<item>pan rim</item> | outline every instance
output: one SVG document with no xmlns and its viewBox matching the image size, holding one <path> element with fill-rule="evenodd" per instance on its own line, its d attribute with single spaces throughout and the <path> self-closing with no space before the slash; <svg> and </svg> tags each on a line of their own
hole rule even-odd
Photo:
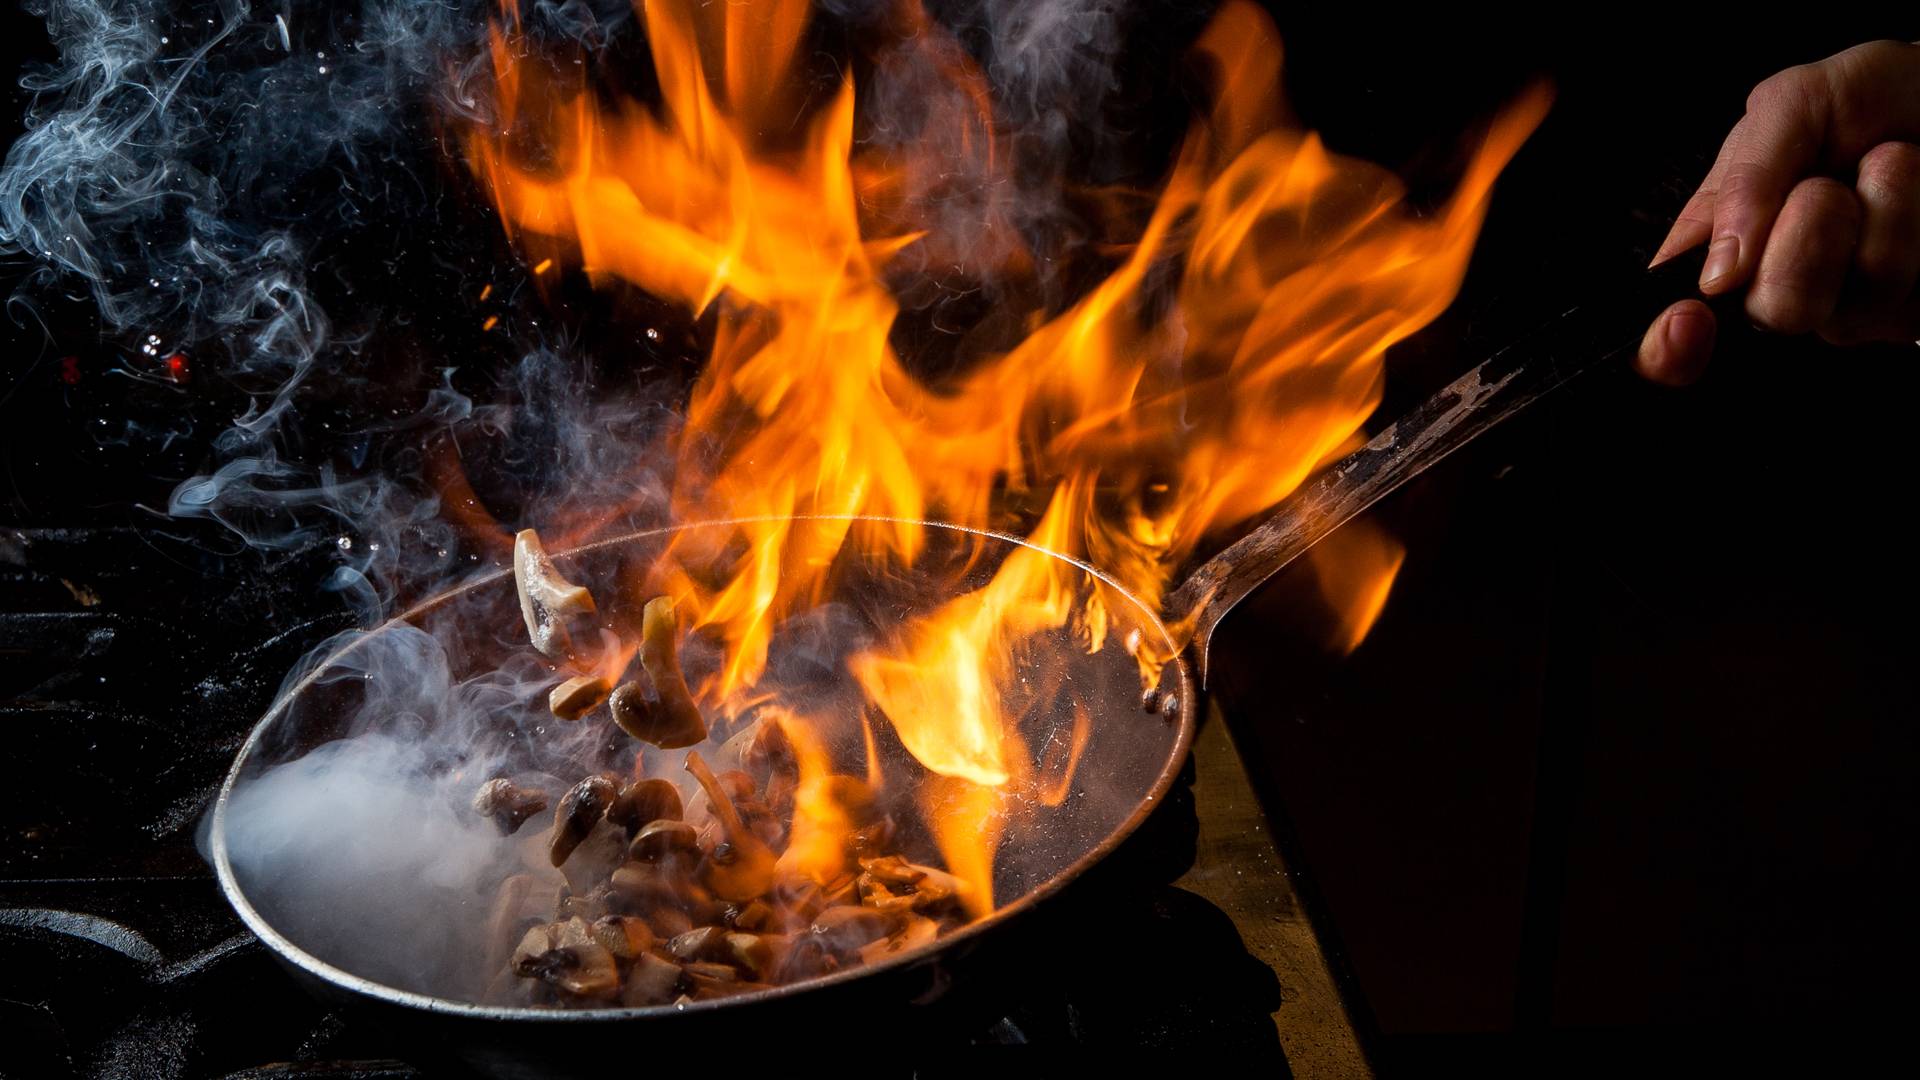
<svg viewBox="0 0 1920 1080">
<path fill-rule="evenodd" d="M 554 1023 L 636 1020 L 740 1008 L 825 991 L 859 979 L 926 963 L 1033 909 L 1100 862 L 1139 827 L 1172 787 L 1190 750 L 1197 716 L 1183 647 L 1177 647 L 1159 614 L 1104 572 L 1082 560 L 1005 533 L 947 522 L 884 516 L 813 514 L 727 518 L 635 530 L 585 543 L 553 554 L 560 560 L 640 540 L 694 529 L 787 521 L 830 521 L 916 524 L 998 540 L 1065 561 L 1114 589 L 1141 613 L 1167 644 L 1178 685 L 1174 716 L 1159 718 L 1176 726 L 1173 746 L 1158 774 L 1131 813 L 1090 850 L 1016 900 L 926 946 L 870 963 L 798 982 L 723 998 L 677 1004 L 578 1009 L 483 1005 L 399 989 L 350 973 L 308 952 L 276 930 L 252 904 L 236 877 L 227 844 L 225 817 L 234 788 L 266 732 L 287 715 L 288 708 L 327 668 L 375 635 L 384 633 L 471 591 L 497 584 L 512 574 L 511 567 L 497 568 L 444 589 L 356 636 L 281 689 L 240 747 L 214 801 L 208 828 L 209 844 L 221 892 L 249 930 L 285 961 L 328 984 L 388 1004 L 450 1017 Z"/>
</svg>

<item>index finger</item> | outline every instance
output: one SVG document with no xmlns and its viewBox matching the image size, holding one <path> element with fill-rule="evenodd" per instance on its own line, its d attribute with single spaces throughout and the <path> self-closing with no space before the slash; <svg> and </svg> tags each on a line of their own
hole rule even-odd
<svg viewBox="0 0 1920 1080">
<path fill-rule="evenodd" d="M 1790 189 L 1816 165 L 1827 134 L 1831 89 L 1823 67 L 1810 65 L 1786 70 L 1760 84 L 1749 97 L 1747 113 L 1730 135 L 1714 203 L 1711 238 L 1699 285 L 1703 292 L 1713 296 L 1745 286 L 1758 266 L 1768 234 Z"/>
</svg>

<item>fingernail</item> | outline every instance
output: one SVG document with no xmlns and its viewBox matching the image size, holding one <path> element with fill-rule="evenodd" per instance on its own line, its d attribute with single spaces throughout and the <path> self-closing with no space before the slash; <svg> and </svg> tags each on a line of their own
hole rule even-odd
<svg viewBox="0 0 1920 1080">
<path fill-rule="evenodd" d="M 1694 311 L 1684 308 L 1669 316 L 1663 331 L 1664 343 L 1671 356 L 1685 355 L 1697 347 L 1700 337 L 1704 332 L 1701 316 Z"/>
<path fill-rule="evenodd" d="M 1701 289 L 1708 289 L 1733 272 L 1737 265 L 1740 246 L 1739 239 L 1734 236 L 1723 236 L 1713 241 L 1708 250 L 1700 281 Z"/>
</svg>

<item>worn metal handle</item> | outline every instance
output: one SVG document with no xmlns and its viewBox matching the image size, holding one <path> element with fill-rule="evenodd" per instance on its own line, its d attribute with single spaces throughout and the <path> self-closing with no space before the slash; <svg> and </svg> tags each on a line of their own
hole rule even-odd
<svg viewBox="0 0 1920 1080">
<path fill-rule="evenodd" d="M 1380 432 L 1369 443 L 1326 470 L 1280 504 L 1262 524 L 1199 567 L 1165 602 L 1170 625 L 1190 620 L 1192 650 L 1202 687 L 1207 682 L 1209 642 L 1220 620 L 1245 597 L 1304 552 L 1370 506 L 1495 425 L 1587 371 L 1620 361 L 1635 351 L 1651 319 L 1672 302 L 1694 295 L 1704 255 L 1696 251 L 1663 263 L 1602 300 L 1571 309 L 1498 352 Z M 1720 311 L 1722 328 L 1745 323 L 1723 302 Z"/>
</svg>

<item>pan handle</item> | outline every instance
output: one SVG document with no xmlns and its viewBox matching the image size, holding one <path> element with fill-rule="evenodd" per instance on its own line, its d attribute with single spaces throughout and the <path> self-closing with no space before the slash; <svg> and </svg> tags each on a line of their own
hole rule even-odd
<svg viewBox="0 0 1920 1080">
<path fill-rule="evenodd" d="M 1634 353 L 1651 319 L 1669 304 L 1694 295 L 1704 256 L 1697 248 L 1646 272 L 1604 301 L 1573 308 L 1498 352 L 1390 425 L 1364 446 L 1326 470 L 1279 505 L 1260 525 L 1195 570 L 1166 600 L 1169 625 L 1192 625 L 1191 644 L 1201 686 L 1206 686 L 1210 640 L 1220 620 L 1244 598 L 1312 546 L 1388 494 L 1500 422 L 1587 371 L 1623 361 Z M 1712 301 L 1725 340 L 1728 330 L 1747 324 L 1736 295 Z"/>
</svg>

